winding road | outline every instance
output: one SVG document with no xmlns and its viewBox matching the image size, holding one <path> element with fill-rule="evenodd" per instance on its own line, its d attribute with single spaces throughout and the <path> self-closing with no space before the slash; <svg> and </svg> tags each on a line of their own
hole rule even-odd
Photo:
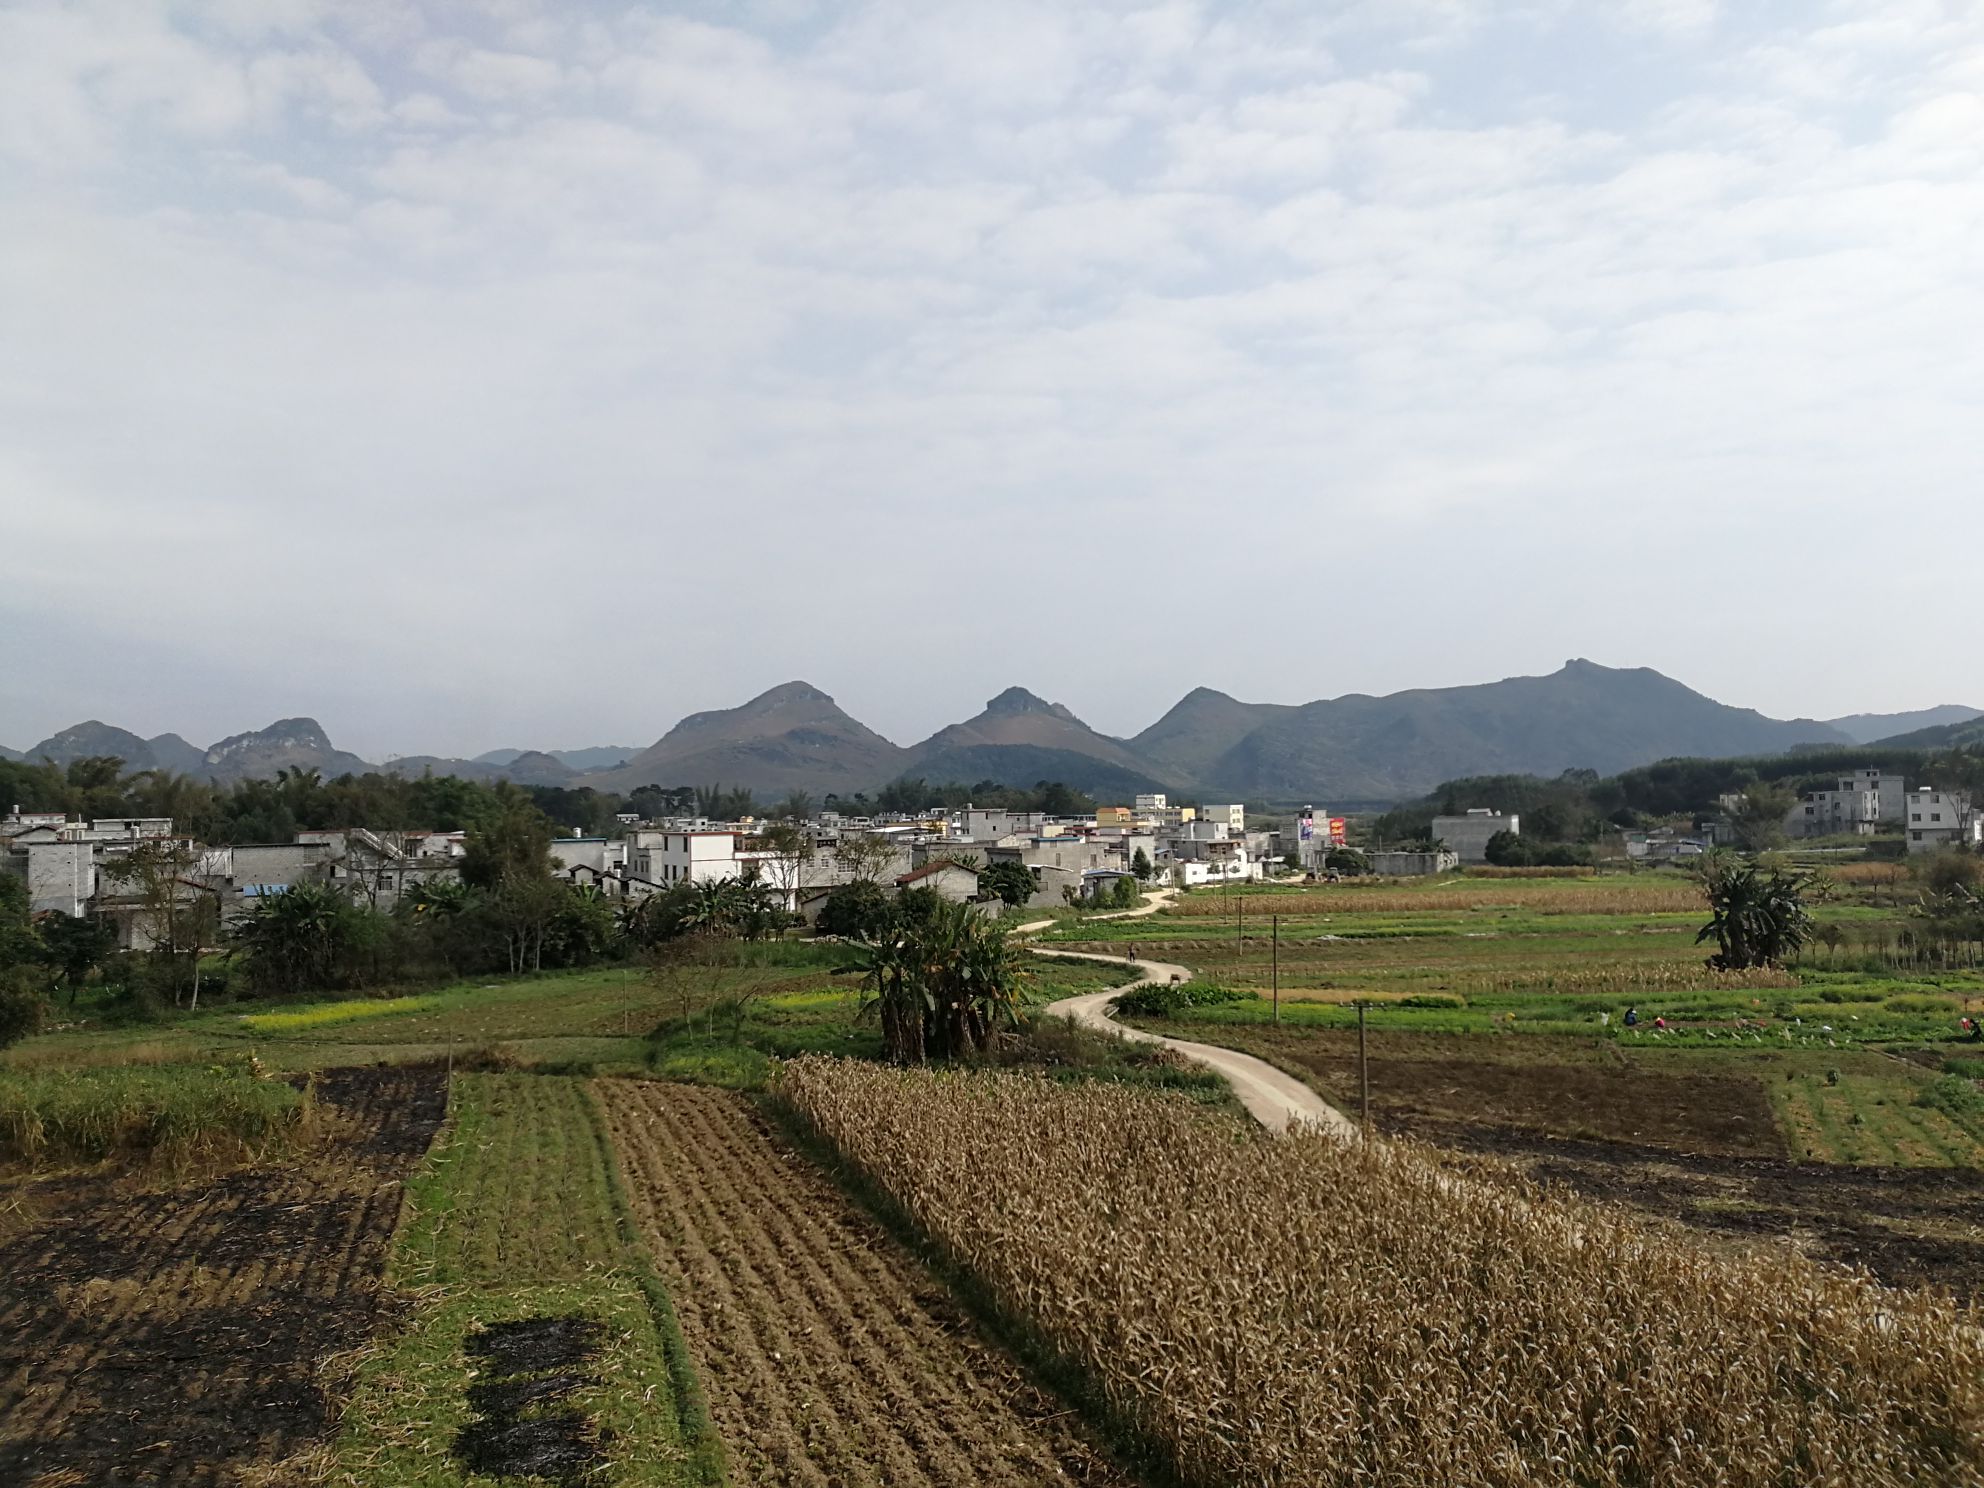
<svg viewBox="0 0 1984 1488">
<path fill-rule="evenodd" d="M 1137 973 L 1134 979 L 1114 988 L 1064 999 L 1046 1006 L 1045 1012 L 1093 1029 L 1138 1042 L 1159 1044 L 1220 1074 L 1229 1082 L 1245 1109 L 1268 1130 L 1281 1133 L 1296 1125 L 1315 1128 L 1348 1139 L 1359 1135 L 1356 1126 L 1303 1083 L 1259 1059 L 1230 1049 L 1161 1036 L 1116 1023 L 1110 1015 L 1112 1001 L 1132 988 L 1154 982 L 1190 979 L 1190 969 L 1181 965 L 1095 953 L 1029 947 L 1037 955 L 1117 964 Z M 1144 917 L 1168 907 L 1178 890 L 1166 889 L 1147 895 L 1144 904 L 1133 909 L 1085 917 L 1097 920 Z M 1056 923 L 1048 919 L 1015 927 L 1014 934 L 1035 933 Z"/>
</svg>

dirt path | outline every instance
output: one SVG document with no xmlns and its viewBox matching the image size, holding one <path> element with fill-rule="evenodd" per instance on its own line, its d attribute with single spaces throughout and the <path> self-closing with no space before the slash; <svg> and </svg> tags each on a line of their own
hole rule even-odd
<svg viewBox="0 0 1984 1488">
<path fill-rule="evenodd" d="M 1065 999 L 1049 1005 L 1044 1011 L 1094 1029 L 1141 1042 L 1157 1043 L 1224 1076 L 1245 1109 L 1269 1131 L 1283 1132 L 1299 1121 L 1345 1137 L 1356 1137 L 1357 1127 L 1305 1084 L 1264 1061 L 1234 1050 L 1152 1034 L 1114 1022 L 1109 1006 L 1120 994 L 1147 983 L 1190 979 L 1191 971 L 1185 966 L 1104 954 L 1032 947 L 1033 954 L 1116 964 L 1137 972 L 1135 978 L 1115 988 Z M 1082 917 L 1089 920 L 1111 920 L 1151 916 L 1169 907 L 1179 891 L 1175 888 L 1152 891 L 1137 908 Z M 1057 922 L 1049 920 L 1015 926 L 1014 935 L 1032 934 Z"/>
<path fill-rule="evenodd" d="M 606 1080 L 598 1088 L 636 1217 L 669 1287 L 739 1488 L 805 1484 L 807 1488 L 947 1488 L 951 1485 L 1123 1484 L 1129 1482 L 1080 1435 L 1064 1407 L 1032 1386 L 1007 1355 L 982 1343 L 946 1290 L 803 1158 L 788 1149 L 742 1097 L 710 1088 Z"/>
<path fill-rule="evenodd" d="M 148 1191 L 97 1174 L 63 1182 L 53 1197 L 58 1211 L 0 1247 L 0 1483 L 62 1488 L 86 1484 L 215 1484 L 241 1482 L 244 1468 L 271 1466 L 327 1433 L 336 1413 L 318 1372 L 323 1359 L 362 1342 L 391 1311 L 379 1280 L 401 1205 L 401 1182 L 431 1140 L 445 1113 L 445 1085 L 436 1071 L 325 1071 L 317 1098 L 348 1125 L 334 1151 L 294 1166 L 244 1170 L 213 1181 Z"/>
<path fill-rule="evenodd" d="M 1035 954 L 1119 964 L 1138 973 L 1134 979 L 1105 991 L 1079 995 L 1051 1004 L 1043 1011 L 1119 1037 L 1161 1045 L 1224 1076 L 1247 1111 L 1268 1130 L 1282 1133 L 1295 1123 L 1312 1125 L 1349 1139 L 1358 1136 L 1356 1126 L 1302 1082 L 1258 1058 L 1226 1048 L 1157 1035 L 1117 1023 L 1110 1016 L 1110 1004 L 1123 993 L 1147 983 L 1189 979 L 1189 969 L 1179 965 L 1092 953 L 1036 949 Z"/>
</svg>

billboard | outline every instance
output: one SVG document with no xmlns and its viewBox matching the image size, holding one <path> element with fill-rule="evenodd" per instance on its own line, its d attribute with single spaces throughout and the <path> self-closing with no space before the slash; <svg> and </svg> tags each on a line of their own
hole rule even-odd
<svg viewBox="0 0 1984 1488">
<path fill-rule="evenodd" d="M 1345 845 L 1347 841 L 1347 827 L 1346 818 L 1334 816 L 1328 819 L 1329 840 L 1333 845 L 1340 846 Z"/>
</svg>

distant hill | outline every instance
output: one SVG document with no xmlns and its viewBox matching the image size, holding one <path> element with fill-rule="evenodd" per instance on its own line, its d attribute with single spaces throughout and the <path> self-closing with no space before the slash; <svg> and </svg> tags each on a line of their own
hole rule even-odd
<svg viewBox="0 0 1984 1488">
<path fill-rule="evenodd" d="M 1830 725 L 1859 743 L 1887 742 L 1901 736 L 1941 727 L 1970 723 L 1984 717 L 1984 708 L 1947 704 L 1927 709 L 1893 714 L 1858 714 L 1830 721 Z"/>
<path fill-rule="evenodd" d="M 1984 747 L 1984 716 L 1966 721 L 1949 723 L 1920 729 L 1878 741 L 1881 745 L 1902 748 L 1941 749 L 1961 746 Z"/>
<path fill-rule="evenodd" d="M 1141 757 L 1170 771 L 1178 783 L 1203 779 L 1221 757 L 1261 726 L 1294 710 L 1290 705 L 1243 703 L 1224 693 L 1201 686 L 1186 695 L 1156 722 L 1126 742 Z"/>
<path fill-rule="evenodd" d="M 24 759 L 24 755 L 20 752 L 0 744 L 0 760 L 17 762 Z"/>
<path fill-rule="evenodd" d="M 619 768 L 586 774 L 578 783 L 627 793 L 648 783 L 666 786 L 724 784 L 771 794 L 800 790 L 817 796 L 872 788 L 900 773 L 904 751 L 843 712 L 829 695 L 800 680 L 771 689 L 739 707 L 690 715 Z"/>
<path fill-rule="evenodd" d="M 1363 800 L 1400 799 L 1418 795 L 1444 780 L 1487 774 L 1557 774 L 1568 768 L 1592 768 L 1605 775 L 1668 756 L 1712 757 L 1780 752 L 1802 743 L 1849 743 L 1843 733 L 1813 720 L 1782 721 L 1716 702 L 1650 669 L 1613 669 L 1576 659 L 1554 674 L 1465 687 L 1408 691 L 1381 697 L 1354 695 L 1297 707 L 1264 723 L 1213 763 L 1206 783 L 1245 799 L 1291 800 L 1303 796 Z"/>
<path fill-rule="evenodd" d="M 157 763 L 148 741 L 129 731 L 95 720 L 89 720 L 60 731 L 25 751 L 25 758 L 34 763 L 45 758 L 62 767 L 84 758 L 114 756 L 123 760 L 127 771 L 134 772 L 154 768 Z"/>
<path fill-rule="evenodd" d="M 612 769 L 632 759 L 642 752 L 639 746 L 595 746 L 568 750 L 532 751 L 517 749 L 497 749 L 475 756 L 471 763 L 505 767 L 526 753 L 543 753 L 573 770 L 581 773 Z"/>
<path fill-rule="evenodd" d="M 1161 788 L 1161 773 L 1124 742 L 1096 732 L 1063 705 L 1046 701 L 1016 685 L 989 700 L 982 712 L 966 722 L 945 727 L 909 751 L 903 772 L 932 781 L 972 782 L 986 778 L 1005 784 L 1030 784 L 1042 780 L 1057 780 L 1077 790 L 1114 796 Z"/>
<path fill-rule="evenodd" d="M 175 733 L 164 733 L 146 740 L 157 767 L 177 773 L 198 776 L 204 771 L 205 751 Z"/>
<path fill-rule="evenodd" d="M 464 779 L 488 782 L 507 780 L 520 785 L 566 785 L 575 781 L 578 772 L 549 754 L 535 751 L 506 751 L 491 752 L 503 756 L 501 762 L 491 762 L 486 755 L 471 759 L 417 755 L 396 757 L 387 763 L 384 771 L 406 778 L 415 778 L 427 774 L 438 776 L 453 775 Z"/>
<path fill-rule="evenodd" d="M 208 747 L 201 766 L 202 772 L 221 780 L 274 776 L 282 768 L 317 769 L 326 779 L 347 773 L 363 773 L 376 768 L 363 759 L 335 748 L 317 721 L 307 716 L 280 720 L 263 729 L 232 735 Z"/>
</svg>

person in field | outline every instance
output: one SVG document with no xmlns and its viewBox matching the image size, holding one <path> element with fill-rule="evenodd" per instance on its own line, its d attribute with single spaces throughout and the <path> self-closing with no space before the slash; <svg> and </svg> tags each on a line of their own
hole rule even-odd
<svg viewBox="0 0 1984 1488">
<path fill-rule="evenodd" d="M 1639 1018 L 1636 1006 L 1629 1006 L 1624 1015 L 1623 1021 L 1625 1026 L 1630 1028 L 1638 1026 Z"/>
</svg>

